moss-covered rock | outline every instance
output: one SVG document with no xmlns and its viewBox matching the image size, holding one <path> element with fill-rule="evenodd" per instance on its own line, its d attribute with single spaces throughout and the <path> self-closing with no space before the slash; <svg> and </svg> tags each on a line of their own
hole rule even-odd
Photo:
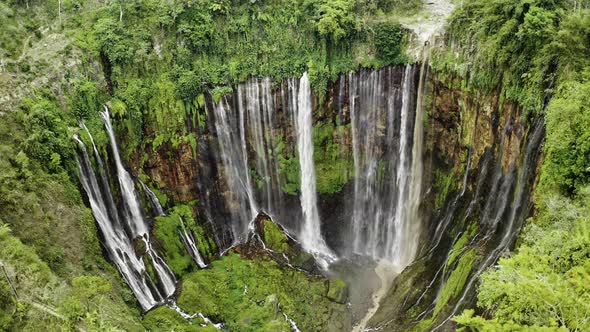
<svg viewBox="0 0 590 332">
<path fill-rule="evenodd" d="M 313 270 L 316 263 L 315 259 L 312 254 L 309 253 L 302 250 L 299 254 L 291 259 L 291 264 L 294 266 L 306 271 L 310 271 Z"/>
<path fill-rule="evenodd" d="M 288 242 L 288 238 L 284 231 L 276 224 L 269 219 L 262 220 L 262 238 L 266 245 L 271 249 L 278 252 L 286 252 L 289 248 Z"/>
<path fill-rule="evenodd" d="M 328 281 L 329 282 L 327 297 L 335 302 L 343 304 L 346 303 L 347 298 L 348 294 L 348 287 L 342 279 L 338 278 L 333 278 Z"/>
<path fill-rule="evenodd" d="M 184 318 L 177 312 L 170 308 L 165 306 L 161 306 L 148 312 L 144 317 L 142 323 L 146 330 L 151 331 L 173 331 L 186 332 L 193 331 L 210 332 L 219 331 L 213 325 L 207 324 L 202 318 L 198 317 L 191 319 Z"/>
<path fill-rule="evenodd" d="M 133 240 L 133 247 L 136 255 L 138 256 L 142 256 L 146 253 L 147 247 L 145 242 L 142 237 L 138 237 Z"/>
<path fill-rule="evenodd" d="M 276 262 L 285 266 L 291 266 L 299 268 L 310 273 L 319 274 L 319 268 L 315 259 L 311 254 L 303 250 L 302 246 L 290 236 L 283 227 L 273 221 L 269 216 L 261 211 L 254 221 L 254 231 L 249 234 L 245 242 L 235 247 L 234 251 L 238 253 L 245 258 L 252 259 L 264 257 L 271 258 Z"/>
<path fill-rule="evenodd" d="M 223 322 L 231 331 L 290 331 L 290 324 L 281 313 L 282 312 L 295 321 L 302 331 L 337 331 L 328 328 L 334 319 L 343 323 L 343 330 L 350 330 L 350 315 L 345 305 L 335 302 L 327 297 L 326 279 L 322 277 L 312 276 L 291 268 L 280 265 L 268 256 L 246 259 L 235 253 L 231 253 L 221 259 L 212 263 L 209 269 L 199 270 L 187 275 L 182 284 L 178 304 L 182 309 L 190 313 L 201 312 L 215 321 Z"/>
<path fill-rule="evenodd" d="M 176 275 L 181 276 L 191 271 L 197 267 L 195 262 L 188 251 L 180 235 L 185 232 L 192 234 L 195 240 L 199 252 L 205 261 L 210 261 L 216 253 L 216 247 L 214 241 L 207 236 L 202 228 L 194 220 L 191 208 L 186 205 L 177 205 L 169 211 L 169 215 L 157 217 L 153 230 L 154 242 L 158 244 L 159 250 L 164 257 L 169 266 Z"/>
<path fill-rule="evenodd" d="M 476 250 L 470 250 L 459 259 L 457 266 L 450 275 L 442 290 L 434 310 L 433 317 L 437 317 L 451 299 L 456 298 L 461 293 L 470 274 L 476 257 Z"/>
<path fill-rule="evenodd" d="M 343 188 L 353 176 L 354 168 L 353 160 L 349 156 L 348 148 L 351 143 L 350 128 L 346 126 L 336 126 L 331 123 L 319 123 L 313 129 L 314 155 L 314 159 L 317 175 L 317 191 L 322 194 L 333 194 L 341 192 Z"/>
</svg>

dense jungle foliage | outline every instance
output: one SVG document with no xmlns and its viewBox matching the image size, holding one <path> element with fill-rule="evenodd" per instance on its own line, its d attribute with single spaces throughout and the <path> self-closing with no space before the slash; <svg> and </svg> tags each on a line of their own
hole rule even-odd
<svg viewBox="0 0 590 332">
<path fill-rule="evenodd" d="M 588 142 L 590 114 L 590 3 L 586 1 L 543 1 L 474 0 L 464 2 L 452 15 L 446 35 L 447 43 L 453 47 L 437 53 L 433 62 L 435 70 L 450 73 L 449 79 L 459 76 L 466 79 L 465 90 L 483 94 L 499 90 L 504 99 L 519 103 L 526 117 L 544 116 L 546 123 L 545 159 L 541 171 L 541 179 L 536 192 L 537 213 L 523 233 L 514 254 L 501 259 L 497 266 L 484 273 L 478 291 L 479 316 L 471 309 L 454 319 L 464 328 L 477 331 L 582 331 L 590 329 L 590 310 L 588 306 L 590 277 L 590 212 L 588 208 L 588 189 L 590 185 L 590 153 Z"/>
<path fill-rule="evenodd" d="M 142 319 L 130 290 L 113 266 L 103 258 L 94 220 L 79 191 L 72 133 L 79 132 L 77 120 L 83 118 L 103 152 L 107 141 L 97 114 L 107 102 L 118 120 L 126 158 L 138 150 L 154 149 L 163 144 L 198 144 L 194 133 L 187 131 L 187 118 L 195 128 L 205 126 L 204 98 L 210 93 L 214 100 L 251 75 L 270 76 L 277 80 L 308 71 L 316 94 L 322 96 L 330 80 L 359 66 L 374 67 L 408 62 L 404 52 L 406 34 L 394 17 L 416 10 L 422 1 L 376 0 L 130 0 L 47 0 L 0 0 L 0 102 L 19 100 L 0 110 L 0 330 L 49 330 L 74 329 L 81 324 L 90 330 L 156 330 L 171 326 L 180 331 L 196 330 L 200 319 L 190 323 L 165 306 L 151 312 Z M 586 0 L 460 0 L 447 28 L 445 47 L 433 53 L 432 68 L 450 80 L 459 77 L 474 97 L 500 90 L 502 97 L 521 105 L 526 117 L 545 116 L 547 129 L 540 183 L 536 190 L 537 212 L 525 229 L 516 250 L 483 275 L 478 291 L 478 310 L 468 310 L 455 318 L 462 328 L 480 331 L 590 330 L 590 77 L 590 3 Z M 178 253 L 181 244 L 166 240 L 163 246 L 175 272 L 188 277 L 187 290 L 180 299 L 189 307 L 198 302 L 190 296 L 197 291 L 210 297 L 235 296 L 252 277 L 251 269 L 270 280 L 267 286 L 284 299 L 308 300 L 307 295 L 326 302 L 325 285 L 306 280 L 310 289 L 282 289 L 276 284 L 279 277 L 297 281 L 300 274 L 284 275 L 269 262 L 241 261 L 230 255 L 202 275 L 196 274 L 189 258 Z M 240 314 L 227 307 L 220 308 L 223 318 L 247 316 L 269 330 L 288 329 L 282 321 L 279 327 L 265 324 L 279 309 L 259 310 L 248 301 Z M 196 233 L 203 234 L 182 204 L 170 210 L 172 217 L 160 217 L 157 231 L 164 240 L 183 216 Z M 230 277 L 219 272 L 231 268 L 235 273 L 228 289 L 215 289 L 213 280 Z M 319 185 L 326 192 L 339 191 L 346 179 L 338 178 Z M 326 136 L 323 128 L 317 128 L 316 142 Z M 299 315 L 312 308 L 301 305 Z M 252 301 L 260 300 L 259 293 L 253 292 Z"/>
<path fill-rule="evenodd" d="M 151 312 L 142 321 L 135 299 L 114 267 L 103 258 L 96 225 L 89 209 L 85 207 L 78 182 L 75 145 L 71 137 L 76 132 L 88 143 L 89 138 L 77 125 L 82 118 L 91 131 L 102 154 L 107 155 L 107 138 L 98 115 L 105 103 L 110 105 L 120 131 L 128 133 L 121 140 L 127 157 L 138 149 L 151 150 L 165 144 L 191 144 L 196 155 L 196 137 L 186 127 L 186 118 L 197 128 L 206 126 L 205 94 L 211 94 L 215 100 L 251 75 L 272 77 L 276 80 L 309 72 L 316 94 L 323 95 L 329 81 L 338 74 L 361 66 L 376 67 L 408 61 L 403 52 L 405 35 L 394 16 L 420 7 L 421 1 L 375 0 L 234 1 L 226 0 L 142 0 L 124 1 L 87 0 L 1 0 L 0 5 L 0 184 L 0 324 L 0 330 L 54 330 L 84 328 L 91 330 L 158 330 L 165 326 L 183 330 L 200 329 L 201 318 L 188 322 L 171 310 L 164 308 Z M 188 275 L 197 268 L 175 235 L 181 219 L 199 239 L 199 247 L 208 261 L 218 249 L 193 219 L 188 205 L 171 206 L 168 216 L 158 218 L 154 232 L 161 242 L 162 252 L 177 276 Z M 251 263 L 244 261 L 234 268 L 243 270 L 252 264 L 263 264 L 258 271 L 278 289 L 284 272 L 269 263 Z M 247 301 L 241 308 L 243 317 L 260 315 L 258 306 Z M 300 288 L 280 291 L 281 304 L 285 298 L 296 299 L 304 293 Z M 193 278 L 214 278 L 227 267 L 221 263 L 211 271 L 211 276 L 197 276 Z M 324 294 L 324 284 L 316 282 L 313 300 Z M 230 298 L 232 294 L 243 290 L 229 289 L 211 296 Z M 304 288 L 306 280 L 300 275 L 290 276 Z M 318 325 L 330 319 L 329 313 L 321 313 L 324 317 L 313 322 Z M 311 307 L 298 305 L 296 311 L 313 313 Z M 282 323 L 269 330 L 288 330 L 289 326 Z M 214 317 L 228 321 L 232 318 L 223 314 Z M 183 303 L 192 308 L 189 293 Z M 257 278 L 244 272 L 238 278 Z M 167 198 L 154 188 L 164 204 Z"/>
</svg>

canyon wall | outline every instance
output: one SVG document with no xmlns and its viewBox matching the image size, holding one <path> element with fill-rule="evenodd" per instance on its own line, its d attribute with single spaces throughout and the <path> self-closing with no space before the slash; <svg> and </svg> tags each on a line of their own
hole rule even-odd
<svg viewBox="0 0 590 332">
<path fill-rule="evenodd" d="M 317 178 L 318 204 L 323 238 L 339 256 L 361 255 L 390 261 L 403 267 L 410 264 L 395 281 L 368 327 L 402 331 L 414 326 L 420 330 L 453 328 L 449 317 L 472 304 L 478 275 L 512 247 L 524 221 L 532 212 L 531 193 L 535 183 L 545 127 L 541 119 L 528 119 L 522 115 L 518 106 L 504 100 L 499 92 L 488 97 L 466 92 L 459 80 L 442 80 L 426 66 L 388 67 L 379 71 L 364 69 L 342 76 L 330 85 L 325 98 L 313 97 L 313 156 Z M 247 227 L 247 205 L 266 211 L 291 234 L 299 235 L 303 221 L 300 199 L 301 178 L 297 145 L 297 130 L 293 117 L 299 80 L 273 81 L 253 78 L 248 82 L 234 87 L 233 92 L 224 96 L 207 95 L 200 114 L 207 119 L 205 125 L 197 125 L 193 119 L 186 119 L 187 129 L 197 135 L 196 147 L 185 141 L 174 148 L 171 143 L 135 153 L 131 169 L 147 174 L 153 183 L 171 198 L 170 204 L 194 201 L 193 212 L 221 248 L 230 247 L 241 235 L 237 228 Z M 423 171 L 417 189 L 409 180 L 418 160 Z M 418 194 L 417 213 L 412 216 L 408 199 L 411 190 Z M 422 123 L 415 123 L 417 104 L 422 105 L 425 114 Z M 251 189 L 251 194 L 241 194 L 237 181 Z M 231 165 L 239 164 L 242 170 L 228 177 Z M 421 144 L 420 161 L 412 155 L 416 144 Z M 239 157 L 230 163 L 227 158 L 228 151 Z M 415 136 L 417 126 L 423 126 L 423 134 Z M 223 144 L 223 130 L 228 140 Z"/>
</svg>

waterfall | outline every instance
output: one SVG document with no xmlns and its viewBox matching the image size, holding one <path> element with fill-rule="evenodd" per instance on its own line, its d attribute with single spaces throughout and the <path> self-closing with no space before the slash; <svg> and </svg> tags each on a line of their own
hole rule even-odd
<svg viewBox="0 0 590 332">
<path fill-rule="evenodd" d="M 141 237 L 146 245 L 147 252 L 152 259 L 152 262 L 164 290 L 164 296 L 167 297 L 174 292 L 176 281 L 174 275 L 169 268 L 153 249 L 149 237 L 149 226 L 141 211 L 140 201 L 135 188 L 135 184 L 129 173 L 125 169 L 121 161 L 115 136 L 110 119 L 110 114 L 105 105 L 105 110 L 101 114 L 110 140 L 110 144 L 115 163 L 124 206 L 125 218 L 127 225 L 132 232 L 131 234 L 133 239 Z"/>
<path fill-rule="evenodd" d="M 121 161 L 116 140 L 110 119 L 110 115 L 108 109 L 105 108 L 105 111 L 100 113 L 106 128 L 110 140 L 110 144 L 117 172 L 117 177 L 123 198 L 124 208 L 127 218 L 123 219 L 127 222 L 127 225 L 131 231 L 132 239 L 148 232 L 148 224 L 143 220 L 139 201 L 135 189 L 135 185 L 133 180 L 129 174 L 125 169 Z"/>
<path fill-rule="evenodd" d="M 424 124 L 424 116 L 425 108 L 424 99 L 426 95 L 426 83 L 428 71 L 428 63 L 429 49 L 425 47 L 420 72 L 420 77 L 417 91 L 416 104 L 416 110 L 412 149 L 412 161 L 410 177 L 409 200 L 409 208 L 408 217 L 403 224 L 400 239 L 404 239 L 404 248 L 398 251 L 397 261 L 403 266 L 409 265 L 415 257 L 418 251 L 419 237 L 421 229 L 421 222 L 419 214 L 419 208 L 422 200 L 423 154 Z"/>
<path fill-rule="evenodd" d="M 81 121 L 80 126 L 86 131 L 92 143 L 96 162 L 99 168 L 100 182 L 98 179 L 91 162 L 84 143 L 76 135 L 74 139 L 78 142 L 81 151 L 78 161 L 81 183 L 90 201 L 91 209 L 103 236 L 105 248 L 110 258 L 117 267 L 131 288 L 144 311 L 152 308 L 160 301 L 172 295 L 176 288 L 176 280 L 174 275 L 163 259 L 158 254 L 151 244 L 149 234 L 149 226 L 142 213 L 138 195 L 135 189 L 134 181 L 124 167 L 121 162 L 109 115 L 107 108 L 101 114 L 110 139 L 110 143 L 117 172 L 117 176 L 122 199 L 123 210 L 118 209 L 109 185 L 108 172 L 97 149 L 90 132 Z M 146 250 L 144 258 L 150 261 L 158 280 L 151 280 L 148 273 L 143 259 L 135 253 L 134 240 L 141 240 L 145 245 Z M 156 198 L 157 205 L 153 208 L 163 211 Z M 151 201 L 150 192 L 148 188 L 147 195 Z"/>
<path fill-rule="evenodd" d="M 395 263 L 403 267 L 405 262 L 400 259 L 405 255 L 404 250 L 408 243 L 407 234 L 405 230 L 407 223 L 412 221 L 407 220 L 408 214 L 408 179 L 410 175 L 410 162 L 409 150 L 410 138 L 408 137 L 410 117 L 410 94 L 412 90 L 409 82 L 411 73 L 411 67 L 407 65 L 404 77 L 401 117 L 400 143 L 399 154 L 400 157 L 398 166 L 396 183 L 398 192 L 395 213 L 393 217 L 389 219 L 388 227 L 389 235 L 386 241 L 386 257 L 390 259 Z"/>
<path fill-rule="evenodd" d="M 178 230 L 179 236 L 185 246 L 187 251 L 200 268 L 204 268 L 207 267 L 202 257 L 199 252 L 193 235 L 189 228 L 188 230 L 182 218 L 179 218 L 181 225 L 181 229 Z M 165 216 L 164 211 L 156 195 L 141 181 L 139 181 L 142 187 L 152 206 L 156 216 Z"/>
<path fill-rule="evenodd" d="M 224 174 L 228 187 L 228 193 L 229 197 L 226 197 L 234 221 L 232 225 L 232 230 L 235 241 L 237 240 L 247 232 L 249 223 L 255 218 L 258 211 L 253 190 L 251 186 L 250 171 L 247 158 L 245 127 L 245 114 L 241 108 L 237 118 L 231 114 L 225 98 L 223 98 L 214 108 L 216 119 L 215 123 L 217 132 Z"/>
<path fill-rule="evenodd" d="M 300 233 L 300 239 L 305 249 L 311 252 L 330 257 L 334 256 L 322 237 L 320 219 L 317 205 L 316 178 L 313 156 L 314 147 L 312 137 L 312 105 L 310 83 L 306 72 L 300 80 L 296 118 L 297 146 L 301 172 L 301 193 L 300 197 L 303 216 L 303 226 Z"/>
<path fill-rule="evenodd" d="M 279 163 L 278 136 L 286 137 L 289 133 L 287 128 L 280 128 L 278 116 L 285 115 L 285 125 L 290 126 L 297 132 L 297 149 L 301 170 L 301 213 L 303 217 L 300 228 L 302 241 L 308 250 L 328 256 L 332 255 L 321 235 L 320 228 L 320 219 L 317 204 L 315 172 L 313 158 L 311 89 L 306 73 L 300 80 L 290 79 L 286 88 L 274 91 L 269 78 L 261 79 L 253 78 L 248 82 L 238 85 L 231 97 L 225 96 L 213 106 L 214 119 L 219 145 L 220 159 L 227 188 L 224 197 L 232 216 L 231 226 L 234 240 L 238 241 L 248 231 L 248 227 L 258 212 L 263 211 L 274 218 L 284 217 L 290 220 L 298 218 L 290 212 L 285 212 Z M 276 98 L 281 98 L 281 103 L 276 102 Z"/>
<path fill-rule="evenodd" d="M 182 229 L 178 230 L 180 238 L 181 238 L 185 246 L 187 251 L 200 268 L 204 268 L 207 267 L 202 257 L 199 252 L 194 238 L 192 233 L 187 228 L 182 218 L 180 218 Z"/>
<path fill-rule="evenodd" d="M 79 143 L 81 152 L 78 162 L 81 182 L 90 202 L 91 209 L 103 236 L 103 244 L 110 258 L 117 267 L 132 290 L 144 311 L 154 306 L 160 298 L 160 294 L 153 287 L 153 283 L 149 278 L 143 261 L 135 255 L 133 244 L 116 218 L 117 212 L 104 196 L 102 192 L 108 193 L 109 189 L 100 186 L 84 144 L 76 135 L 74 139 Z"/>
<path fill-rule="evenodd" d="M 238 241 L 249 229 L 253 220 L 259 211 L 263 211 L 274 218 L 279 216 L 283 211 L 283 197 L 279 172 L 279 158 L 276 150 L 277 144 L 278 124 L 277 105 L 275 101 L 277 97 L 269 78 L 261 79 L 253 78 L 249 81 L 238 85 L 232 95 L 223 97 L 213 108 L 215 127 L 219 144 L 220 160 L 223 167 L 223 173 L 227 189 L 225 200 L 232 216 L 231 225 L 234 241 Z"/>
<path fill-rule="evenodd" d="M 420 102 L 415 99 L 415 71 L 413 66 L 407 65 L 403 73 L 398 73 L 391 68 L 370 72 L 364 71 L 348 74 L 349 86 L 349 103 L 352 128 L 353 156 L 355 169 L 354 190 L 354 203 L 352 207 L 352 250 L 357 253 L 388 261 L 401 268 L 407 266 L 414 258 L 418 240 L 415 225 L 418 224 L 416 210 L 420 199 L 423 125 L 423 113 Z M 424 85 L 421 77 L 420 86 Z"/>
<path fill-rule="evenodd" d="M 334 102 L 338 112 L 338 122 L 344 126 L 347 120 L 346 109 L 348 104 L 352 131 L 352 152 L 354 164 L 354 198 L 350 205 L 351 251 L 378 259 L 384 259 L 402 268 L 409 264 L 416 255 L 419 232 L 418 208 L 421 200 L 422 152 L 424 129 L 423 94 L 426 64 L 421 67 L 410 65 L 404 67 L 390 67 L 378 71 L 364 70 L 341 77 L 339 85 L 335 87 L 338 97 Z M 291 78 L 274 91 L 270 79 L 253 79 L 237 86 L 233 94 L 223 97 L 214 105 L 213 112 L 226 188 L 224 198 L 231 215 L 231 231 L 236 241 L 248 231 L 248 227 L 257 212 L 264 211 L 274 217 L 282 217 L 291 228 L 298 231 L 305 249 L 326 256 L 333 255 L 322 236 L 322 226 L 318 204 L 314 158 L 312 108 L 312 97 L 308 75 L 304 74 L 301 79 Z M 286 212 L 282 191 L 277 139 L 280 135 L 289 142 L 295 142 L 300 171 L 300 193 L 301 219 L 293 209 Z"/>
<path fill-rule="evenodd" d="M 155 216 L 164 216 L 165 214 L 163 208 L 158 199 L 156 195 L 141 181 L 139 181 L 145 194 L 150 202 L 151 205 L 154 212 Z"/>
<path fill-rule="evenodd" d="M 527 136 L 526 146 L 518 172 L 513 165 L 502 182 L 501 178 L 502 160 L 501 156 L 496 160 L 499 173 L 493 175 L 494 187 L 499 187 L 500 193 L 496 194 L 487 194 L 486 210 L 490 210 L 491 205 L 495 211 L 493 223 L 483 220 L 482 224 L 488 226 L 485 236 L 488 240 L 493 238 L 499 226 L 500 218 L 504 221 L 500 239 L 496 242 L 493 250 L 487 254 L 474 272 L 470 276 L 449 316 L 431 331 L 436 331 L 458 313 L 469 297 L 476 282 L 484 271 L 500 258 L 501 254 L 512 246 L 527 215 L 531 210 L 530 193 L 535 181 L 537 164 L 543 146 L 545 134 L 545 125 L 543 116 L 539 116 L 532 125 Z M 501 217 L 507 215 L 507 220 Z"/>
</svg>

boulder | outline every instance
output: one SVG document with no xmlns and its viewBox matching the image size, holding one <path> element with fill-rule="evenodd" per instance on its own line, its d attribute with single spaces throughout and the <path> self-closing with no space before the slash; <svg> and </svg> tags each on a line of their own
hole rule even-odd
<svg viewBox="0 0 590 332">
<path fill-rule="evenodd" d="M 338 278 L 333 278 L 328 280 L 328 284 L 329 282 L 327 297 L 333 301 L 342 304 L 346 303 L 348 295 L 348 287 L 342 279 Z"/>
</svg>

